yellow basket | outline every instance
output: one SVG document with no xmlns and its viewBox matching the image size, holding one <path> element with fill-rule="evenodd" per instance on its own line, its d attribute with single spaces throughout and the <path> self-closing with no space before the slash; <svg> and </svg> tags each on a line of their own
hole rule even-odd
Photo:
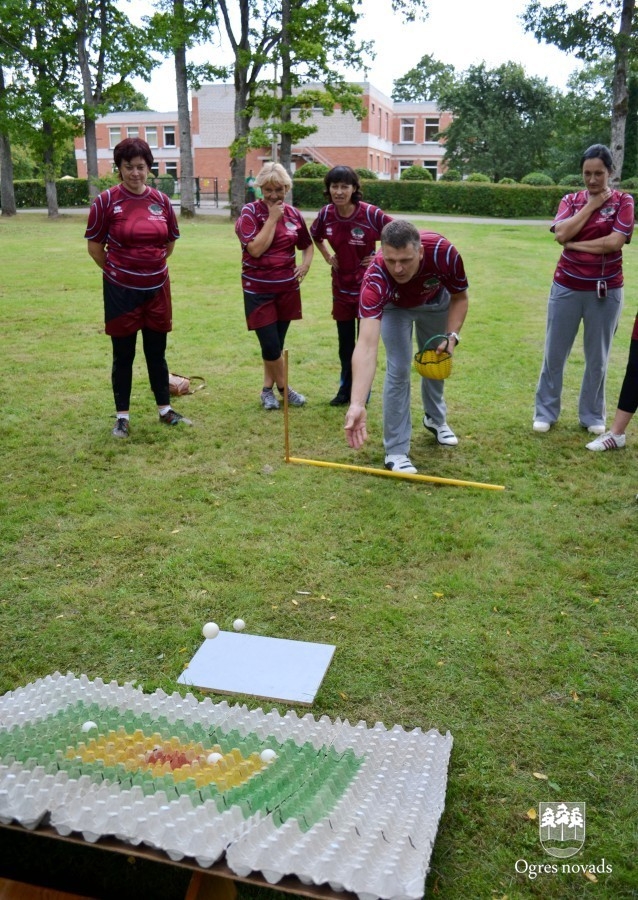
<svg viewBox="0 0 638 900">
<path fill-rule="evenodd" d="M 422 377 L 437 380 L 442 380 L 447 378 L 451 374 L 452 366 L 452 354 L 445 351 L 437 353 L 435 349 L 428 349 L 428 345 L 435 344 L 438 346 L 443 340 L 448 345 L 449 341 L 446 335 L 435 335 L 426 342 L 422 350 L 415 355 L 414 360 L 414 364 L 417 371 Z"/>
</svg>

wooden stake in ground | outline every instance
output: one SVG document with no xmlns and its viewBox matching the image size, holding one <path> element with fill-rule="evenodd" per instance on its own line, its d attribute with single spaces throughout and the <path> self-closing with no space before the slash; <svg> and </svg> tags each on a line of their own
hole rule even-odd
<svg viewBox="0 0 638 900">
<path fill-rule="evenodd" d="M 288 351 L 284 349 L 284 425 L 285 463 L 305 465 L 351 471 L 378 476 L 396 478 L 418 482 L 423 482 L 447 485 L 471 487 L 498 491 L 505 490 L 504 486 L 485 483 L 438 477 L 425 475 L 404 473 L 391 470 L 329 462 L 303 458 L 290 457 L 288 406 Z"/>
</svg>

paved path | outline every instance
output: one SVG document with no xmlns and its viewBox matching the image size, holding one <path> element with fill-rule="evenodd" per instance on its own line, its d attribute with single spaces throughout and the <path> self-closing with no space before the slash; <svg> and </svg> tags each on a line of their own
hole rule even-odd
<svg viewBox="0 0 638 900">
<path fill-rule="evenodd" d="M 402 213 L 397 217 L 408 218 L 412 221 L 419 222 L 439 222 L 462 223 L 494 225 L 539 226 L 549 228 L 553 221 L 549 219 L 518 219 L 483 217 L 420 214 Z M 197 209 L 197 216 L 216 216 L 229 217 L 229 207 L 227 203 L 216 207 L 214 203 L 205 201 Z M 60 215 L 77 215 L 88 216 L 88 207 L 76 207 L 72 208 L 59 208 Z M 28 213 L 35 213 L 46 214 L 46 209 L 20 209 L 17 214 Z M 301 210 L 306 219 L 313 219 L 317 211 Z M 178 209 L 180 204 L 175 204 Z"/>
</svg>

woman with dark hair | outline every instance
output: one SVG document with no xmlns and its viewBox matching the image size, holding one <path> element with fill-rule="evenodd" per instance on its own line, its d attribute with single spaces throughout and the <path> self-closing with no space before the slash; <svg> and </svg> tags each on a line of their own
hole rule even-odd
<svg viewBox="0 0 638 900">
<path fill-rule="evenodd" d="M 156 400 L 160 422 L 169 425 L 192 425 L 191 421 L 172 409 L 170 403 L 168 366 L 165 357 L 167 334 L 172 328 L 172 311 L 167 259 L 172 253 L 180 232 L 170 199 L 164 194 L 146 185 L 154 161 L 149 145 L 139 138 L 127 138 L 114 147 L 114 163 L 120 178 L 119 184 L 101 193 L 92 203 L 85 235 L 89 254 L 103 272 L 103 292 L 106 333 L 111 337 L 113 354 L 112 381 L 116 413 L 116 424 L 112 431 L 113 436 L 123 438 L 129 437 L 129 408 L 137 333 L 141 332 L 150 385 Z"/>
<path fill-rule="evenodd" d="M 333 297 L 332 314 L 337 326 L 339 354 L 341 366 L 340 384 L 337 394 L 329 403 L 334 406 L 349 404 L 352 384 L 351 361 L 356 342 L 359 313 L 359 294 L 364 272 L 372 260 L 383 227 L 393 219 L 376 206 L 363 202 L 360 182 L 357 174 L 350 166 L 335 166 L 324 177 L 324 195 L 330 202 L 320 210 L 309 231 L 320 253 L 331 268 Z M 326 241 L 333 252 L 326 247 Z"/>
<path fill-rule="evenodd" d="M 622 247 L 631 240 L 634 223 L 634 201 L 631 195 L 611 188 L 608 183 L 613 168 L 611 152 L 604 145 L 596 144 L 586 149 L 581 160 L 581 168 L 586 190 L 563 196 L 551 229 L 563 250 L 556 269 L 549 298 L 544 360 L 537 388 L 533 431 L 545 433 L 559 419 L 564 369 L 582 319 L 585 363 L 578 408 L 580 425 L 596 436 L 606 432 L 605 382 L 612 340 L 620 317 L 623 297 Z"/>
<path fill-rule="evenodd" d="M 245 204 L 235 225 L 235 230 L 242 246 L 242 283 L 247 327 L 256 333 L 260 345 L 263 365 L 263 386 L 260 396 L 262 406 L 266 411 L 279 409 L 280 403 L 274 392 L 275 384 L 279 393 L 283 398 L 285 380 L 284 345 L 290 322 L 302 318 L 300 286 L 310 267 L 314 251 L 312 241 L 302 214 L 294 207 L 284 202 L 286 195 L 292 186 L 291 178 L 282 165 L 274 162 L 266 162 L 255 179 L 255 187 L 260 190 L 264 198 Z M 288 385 L 287 400 L 291 406 L 304 406 L 305 396 Z M 297 264 L 296 249 L 301 250 L 301 262 Z"/>
</svg>

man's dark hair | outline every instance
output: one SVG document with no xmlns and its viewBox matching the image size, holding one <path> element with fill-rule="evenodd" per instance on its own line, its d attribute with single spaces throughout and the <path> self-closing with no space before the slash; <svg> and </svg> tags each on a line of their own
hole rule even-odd
<svg viewBox="0 0 638 900">
<path fill-rule="evenodd" d="M 400 219 L 395 219 L 383 227 L 380 239 L 382 245 L 387 245 L 395 249 L 402 249 L 408 246 L 412 246 L 419 251 L 421 244 L 421 239 L 419 231 L 416 227 L 406 220 Z"/>
</svg>

